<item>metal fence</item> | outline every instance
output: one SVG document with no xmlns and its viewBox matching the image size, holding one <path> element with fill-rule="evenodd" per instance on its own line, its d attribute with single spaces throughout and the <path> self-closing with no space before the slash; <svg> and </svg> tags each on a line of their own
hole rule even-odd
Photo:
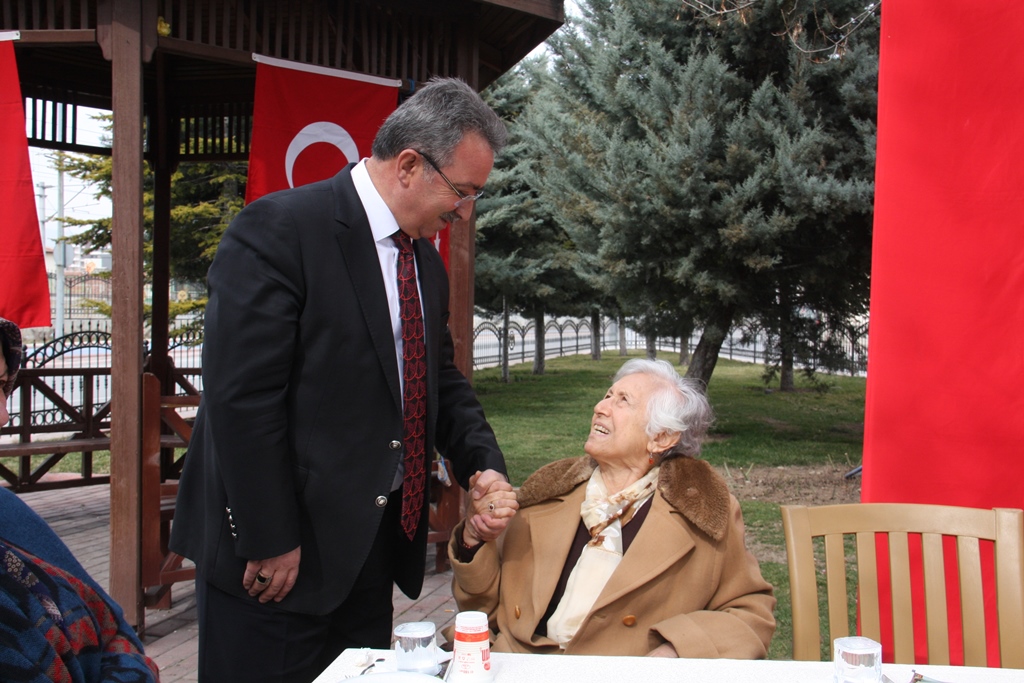
<svg viewBox="0 0 1024 683">
<path fill-rule="evenodd" d="M 12 397 L 11 424 L 0 430 L 2 434 L 21 434 L 82 429 L 83 414 L 91 420 L 105 420 L 106 414 L 96 411 L 110 401 L 111 337 L 106 319 L 76 320 L 67 334 L 39 338 L 27 346 L 24 367 L 34 378 L 29 396 L 22 397 L 20 387 Z M 593 335 L 592 323 L 585 319 L 558 318 L 545 321 L 544 344 L 546 358 L 590 353 Z M 178 375 L 198 390 L 202 391 L 202 330 L 192 329 L 169 339 L 169 353 Z M 722 347 L 719 357 L 755 363 L 764 362 L 768 343 L 766 336 L 748 327 L 741 326 L 730 332 Z M 473 336 L 473 366 L 478 369 L 501 364 L 501 323 L 486 319 L 478 319 Z M 535 322 L 516 318 L 508 323 L 508 360 L 512 364 L 532 362 L 536 347 Z M 602 320 L 599 333 L 601 349 L 618 349 L 623 338 L 627 349 L 646 349 L 646 338 L 628 327 L 620 333 L 617 320 Z M 866 372 L 867 324 L 849 329 L 846 350 L 850 361 L 846 372 L 863 376 Z M 659 338 L 655 346 L 662 352 L 679 354 L 682 340 L 675 338 Z M 699 331 L 686 341 L 691 353 L 699 340 Z"/>
</svg>

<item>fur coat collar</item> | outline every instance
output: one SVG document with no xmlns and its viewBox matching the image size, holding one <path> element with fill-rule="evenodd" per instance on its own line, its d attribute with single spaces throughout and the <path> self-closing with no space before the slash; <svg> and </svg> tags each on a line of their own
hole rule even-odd
<svg viewBox="0 0 1024 683">
<path fill-rule="evenodd" d="M 701 531 L 717 541 L 723 539 L 729 523 L 730 492 L 725 481 L 706 461 L 684 456 L 676 456 L 663 461 L 659 472 L 658 491 L 667 502 Z M 552 498 L 563 496 L 588 480 L 598 465 L 588 456 L 556 461 L 540 468 L 524 482 L 518 493 L 519 507 L 524 508 Z"/>
</svg>

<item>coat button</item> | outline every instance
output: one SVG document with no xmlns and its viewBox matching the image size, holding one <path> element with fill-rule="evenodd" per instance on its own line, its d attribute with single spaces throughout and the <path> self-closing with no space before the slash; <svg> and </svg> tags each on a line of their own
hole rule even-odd
<svg viewBox="0 0 1024 683">
<path fill-rule="evenodd" d="M 399 450 L 402 448 L 402 444 L 400 441 L 396 440 L 392 440 L 389 444 L 389 448 L 392 450 Z"/>
<path fill-rule="evenodd" d="M 637 619 L 634 615 L 628 615 L 623 618 L 622 622 L 625 626 L 629 627 L 633 627 L 636 623 Z"/>
<path fill-rule="evenodd" d="M 515 608 L 515 616 L 518 620 L 521 616 L 521 610 L 518 604 Z"/>
<path fill-rule="evenodd" d="M 375 500 L 375 504 L 379 507 L 384 508 L 387 504 L 388 500 L 386 496 L 380 495 Z"/>
<path fill-rule="evenodd" d="M 231 534 L 234 539 L 237 540 L 238 536 L 236 535 L 238 534 L 233 531 L 232 530 Z"/>
</svg>

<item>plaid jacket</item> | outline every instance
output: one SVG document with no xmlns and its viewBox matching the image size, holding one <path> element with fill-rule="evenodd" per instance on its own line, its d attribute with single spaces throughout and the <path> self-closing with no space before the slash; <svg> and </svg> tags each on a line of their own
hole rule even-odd
<svg viewBox="0 0 1024 683">
<path fill-rule="evenodd" d="M 111 607 L 104 596 L 76 576 L 0 539 L 0 681 L 17 681 L 74 683 L 100 681 L 115 683 L 147 683 L 160 680 L 155 664 L 141 652 L 136 636 Z"/>
</svg>

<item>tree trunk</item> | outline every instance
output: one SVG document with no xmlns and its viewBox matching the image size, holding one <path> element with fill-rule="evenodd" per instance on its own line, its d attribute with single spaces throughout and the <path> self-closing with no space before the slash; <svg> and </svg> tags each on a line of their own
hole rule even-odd
<svg viewBox="0 0 1024 683">
<path fill-rule="evenodd" d="M 501 373 L 503 383 L 510 383 L 509 366 L 509 320 L 510 314 L 507 299 L 503 298 L 503 312 L 501 336 L 500 342 L 501 346 L 500 355 L 502 368 Z"/>
<path fill-rule="evenodd" d="M 619 355 L 624 356 L 628 355 L 628 352 L 626 336 L 626 325 L 624 316 L 620 314 L 618 318 Z"/>
<path fill-rule="evenodd" d="M 646 350 L 647 358 L 652 360 L 657 358 L 656 335 L 652 333 L 646 335 Z"/>
<path fill-rule="evenodd" d="M 601 343 L 602 339 L 601 328 L 601 318 L 599 310 L 594 310 L 591 315 L 591 325 L 592 331 L 591 352 L 592 360 L 597 361 L 601 359 Z"/>
<path fill-rule="evenodd" d="M 689 342 L 693 332 L 694 326 L 692 317 L 687 316 L 681 324 L 680 337 L 680 348 L 679 365 L 683 366 L 690 362 Z"/>
<path fill-rule="evenodd" d="M 693 353 L 685 377 L 700 381 L 705 387 L 709 385 L 719 354 L 722 345 L 731 326 L 734 312 L 734 308 L 730 307 L 717 314 L 714 320 L 705 325 L 698 343 Z"/>
<path fill-rule="evenodd" d="M 792 305 L 788 287 L 781 285 L 779 295 L 779 343 L 780 391 L 787 392 L 795 392 L 794 370 L 795 336 Z"/>
<path fill-rule="evenodd" d="M 545 371 L 545 337 L 546 333 L 544 321 L 544 314 L 541 312 L 536 314 L 534 322 L 535 342 L 535 350 L 533 368 L 533 375 L 543 375 Z"/>
</svg>

